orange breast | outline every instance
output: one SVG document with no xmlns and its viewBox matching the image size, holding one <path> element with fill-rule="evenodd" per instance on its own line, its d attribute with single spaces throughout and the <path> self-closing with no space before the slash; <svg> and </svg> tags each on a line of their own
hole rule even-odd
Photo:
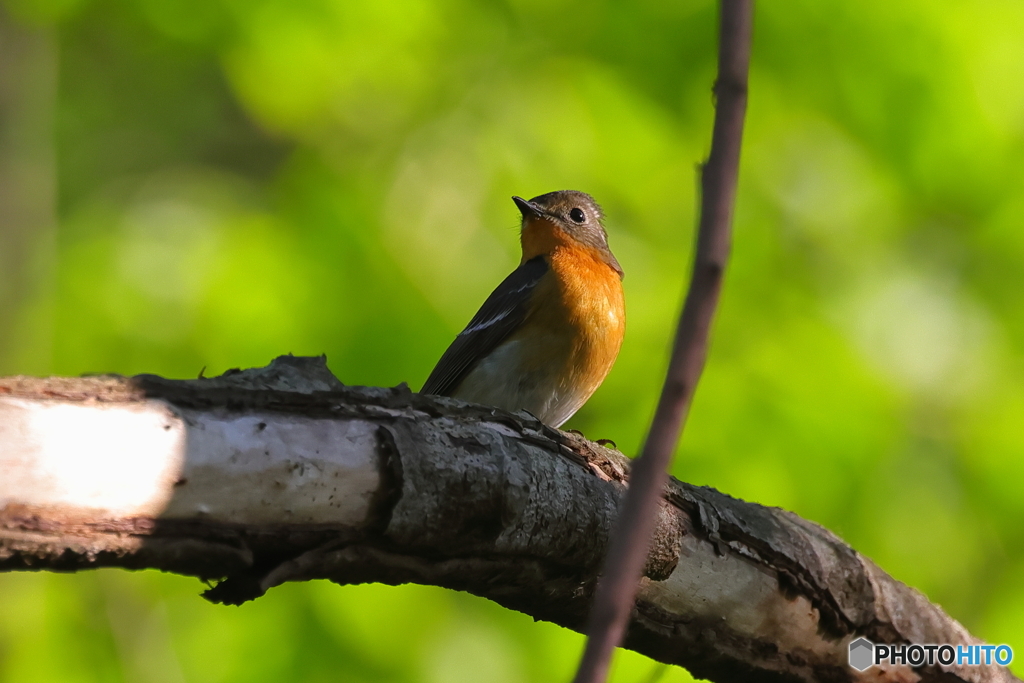
<svg viewBox="0 0 1024 683">
<path fill-rule="evenodd" d="M 596 390 L 612 367 L 620 348 L 625 328 L 624 300 L 620 276 L 603 259 L 597 250 L 580 246 L 576 243 L 554 244 L 547 257 L 552 274 L 538 287 L 523 332 L 524 341 L 529 340 L 528 353 L 524 355 L 524 363 L 537 371 L 546 366 L 558 374 L 560 388 L 570 394 L 577 408 Z"/>
</svg>

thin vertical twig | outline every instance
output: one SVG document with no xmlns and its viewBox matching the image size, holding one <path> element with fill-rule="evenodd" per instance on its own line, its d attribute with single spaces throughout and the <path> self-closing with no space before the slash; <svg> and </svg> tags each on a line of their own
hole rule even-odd
<svg viewBox="0 0 1024 683">
<path fill-rule="evenodd" d="M 621 642 L 632 611 L 637 586 L 646 560 L 659 502 L 668 474 L 668 469 L 705 362 L 709 330 L 718 301 L 731 243 L 731 230 L 746 102 L 753 0 L 721 0 L 720 9 L 718 76 L 714 88 L 716 106 L 711 151 L 701 173 L 701 209 L 692 277 L 677 330 L 667 376 L 646 441 L 632 471 L 629 488 L 610 543 L 609 554 L 598 586 L 588 626 L 588 642 L 573 683 L 601 683 L 606 680 L 613 649 Z"/>
</svg>

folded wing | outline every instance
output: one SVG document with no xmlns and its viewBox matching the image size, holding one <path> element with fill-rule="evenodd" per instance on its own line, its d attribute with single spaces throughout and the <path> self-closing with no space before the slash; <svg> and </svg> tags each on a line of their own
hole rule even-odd
<svg viewBox="0 0 1024 683">
<path fill-rule="evenodd" d="M 450 395 L 457 390 L 461 382 L 478 363 L 521 326 L 527 315 L 531 296 L 538 283 L 548 270 L 548 265 L 541 255 L 522 264 L 514 271 L 493 291 L 473 318 L 447 349 L 426 381 L 420 394 Z"/>
</svg>

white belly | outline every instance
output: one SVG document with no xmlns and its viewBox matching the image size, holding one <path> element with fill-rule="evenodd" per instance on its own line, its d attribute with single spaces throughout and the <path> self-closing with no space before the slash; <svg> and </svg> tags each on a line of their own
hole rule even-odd
<svg viewBox="0 0 1024 683">
<path fill-rule="evenodd" d="M 511 412 L 526 410 L 549 426 L 558 427 L 566 421 L 581 407 L 589 395 L 580 395 L 573 387 L 561 386 L 558 379 L 565 376 L 557 366 L 531 372 L 522 370 L 521 341 L 509 340 L 500 345 L 474 368 L 465 378 L 453 396 L 465 401 L 498 407 Z"/>
</svg>

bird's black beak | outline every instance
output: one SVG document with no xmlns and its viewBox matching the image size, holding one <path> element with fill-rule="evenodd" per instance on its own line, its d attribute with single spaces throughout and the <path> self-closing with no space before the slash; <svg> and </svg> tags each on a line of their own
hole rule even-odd
<svg viewBox="0 0 1024 683">
<path fill-rule="evenodd" d="M 539 218 L 545 214 L 536 203 L 528 201 L 518 196 L 513 196 L 512 198 L 521 212 L 524 218 Z"/>
</svg>

